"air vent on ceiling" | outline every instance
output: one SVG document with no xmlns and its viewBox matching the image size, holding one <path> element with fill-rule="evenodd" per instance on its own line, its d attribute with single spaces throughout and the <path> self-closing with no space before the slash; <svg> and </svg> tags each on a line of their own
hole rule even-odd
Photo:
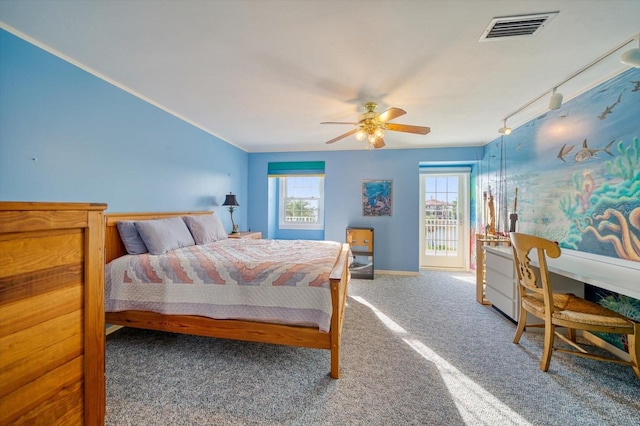
<svg viewBox="0 0 640 426">
<path fill-rule="evenodd" d="M 535 35 L 552 19 L 560 12 L 551 12 L 545 13 L 493 18 L 489 25 L 478 41 L 493 41 L 510 39 L 524 37 L 531 37 Z"/>
</svg>

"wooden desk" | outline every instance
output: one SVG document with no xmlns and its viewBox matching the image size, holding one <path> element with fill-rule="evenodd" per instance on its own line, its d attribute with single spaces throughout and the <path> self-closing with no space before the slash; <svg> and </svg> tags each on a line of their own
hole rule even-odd
<svg viewBox="0 0 640 426">
<path fill-rule="evenodd" d="M 640 300 L 640 263 L 631 261 L 598 255 L 566 249 L 562 249 L 562 255 L 555 259 L 547 258 L 548 272 L 583 283 L 588 284 Z M 492 251 L 498 254 L 512 258 L 511 248 L 491 247 L 485 247 L 485 251 Z M 538 266 L 537 253 L 532 251 L 530 255 L 533 266 Z"/>
<path fill-rule="evenodd" d="M 547 258 L 548 270 L 556 291 L 573 293 L 580 297 L 584 297 L 584 283 L 640 300 L 640 262 L 636 262 L 582 252 L 562 248 L 561 256 L 555 259 Z M 513 295 L 515 299 L 511 300 L 506 297 L 497 297 L 495 301 L 490 299 L 497 293 L 491 292 L 487 295 L 490 302 L 494 302 L 494 307 L 516 320 L 519 314 L 518 291 L 516 279 L 513 279 L 513 291 L 506 291 L 500 296 Z M 501 259 L 513 261 L 513 254 L 510 247 L 485 247 L 488 265 L 495 259 Z M 582 336 L 595 344 L 610 351 L 623 359 L 629 360 L 628 354 L 591 333 L 585 332 Z M 532 266 L 539 266 L 536 252 L 532 251 L 530 255 Z M 529 315 L 527 323 L 538 322 L 533 317 Z M 506 279 L 503 284 L 500 288 L 506 288 L 507 284 Z M 488 278 L 493 280 L 495 275 Z"/>
<path fill-rule="evenodd" d="M 547 259 L 549 272 L 569 278 L 584 283 L 625 295 L 640 300 L 640 262 L 636 262 L 566 249 L 562 249 L 562 255 L 555 259 Z M 534 252 L 530 257 L 534 265 L 538 265 L 536 256 Z"/>
</svg>

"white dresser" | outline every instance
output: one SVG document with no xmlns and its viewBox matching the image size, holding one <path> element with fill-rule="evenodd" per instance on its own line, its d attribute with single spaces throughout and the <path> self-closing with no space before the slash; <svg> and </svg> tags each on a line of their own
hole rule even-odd
<svg viewBox="0 0 640 426">
<path fill-rule="evenodd" d="M 517 320 L 519 309 L 517 301 L 517 294 L 516 275 L 513 260 L 513 256 L 511 247 L 485 247 L 485 298 L 497 309 L 513 320 Z"/>
</svg>

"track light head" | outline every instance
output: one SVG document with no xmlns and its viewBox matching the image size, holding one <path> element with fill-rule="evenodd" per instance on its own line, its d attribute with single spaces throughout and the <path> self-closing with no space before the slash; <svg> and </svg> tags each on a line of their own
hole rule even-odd
<svg viewBox="0 0 640 426">
<path fill-rule="evenodd" d="M 561 93 L 557 93 L 555 88 L 554 87 L 552 96 L 551 96 L 548 108 L 551 110 L 556 110 L 560 108 L 562 104 L 563 99 L 563 95 Z"/>
<path fill-rule="evenodd" d="M 622 63 L 633 67 L 640 68 L 640 48 L 632 48 L 632 49 L 625 51 L 622 55 L 620 59 Z"/>
<path fill-rule="evenodd" d="M 498 129 L 498 133 L 502 134 L 503 135 L 508 135 L 510 134 L 512 130 L 511 128 L 507 126 L 506 122 L 506 118 L 504 121 L 503 119 L 503 127 L 502 127 Z"/>
<path fill-rule="evenodd" d="M 640 34 L 637 34 L 638 47 L 634 48 L 628 50 L 623 53 L 620 59 L 621 62 L 632 67 L 640 68 Z"/>
</svg>

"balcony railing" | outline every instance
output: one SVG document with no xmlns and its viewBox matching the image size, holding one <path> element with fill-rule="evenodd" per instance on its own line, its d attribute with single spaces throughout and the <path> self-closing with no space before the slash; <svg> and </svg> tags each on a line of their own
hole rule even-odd
<svg viewBox="0 0 640 426">
<path fill-rule="evenodd" d="M 459 221 L 455 219 L 425 218 L 425 254 L 430 255 L 439 255 L 452 256 L 457 255 L 458 245 L 458 235 Z"/>
<path fill-rule="evenodd" d="M 313 217 L 295 216 L 288 216 L 284 218 L 286 222 L 299 223 L 305 222 L 306 223 L 313 222 L 317 222 L 318 221 L 317 217 Z"/>
</svg>

